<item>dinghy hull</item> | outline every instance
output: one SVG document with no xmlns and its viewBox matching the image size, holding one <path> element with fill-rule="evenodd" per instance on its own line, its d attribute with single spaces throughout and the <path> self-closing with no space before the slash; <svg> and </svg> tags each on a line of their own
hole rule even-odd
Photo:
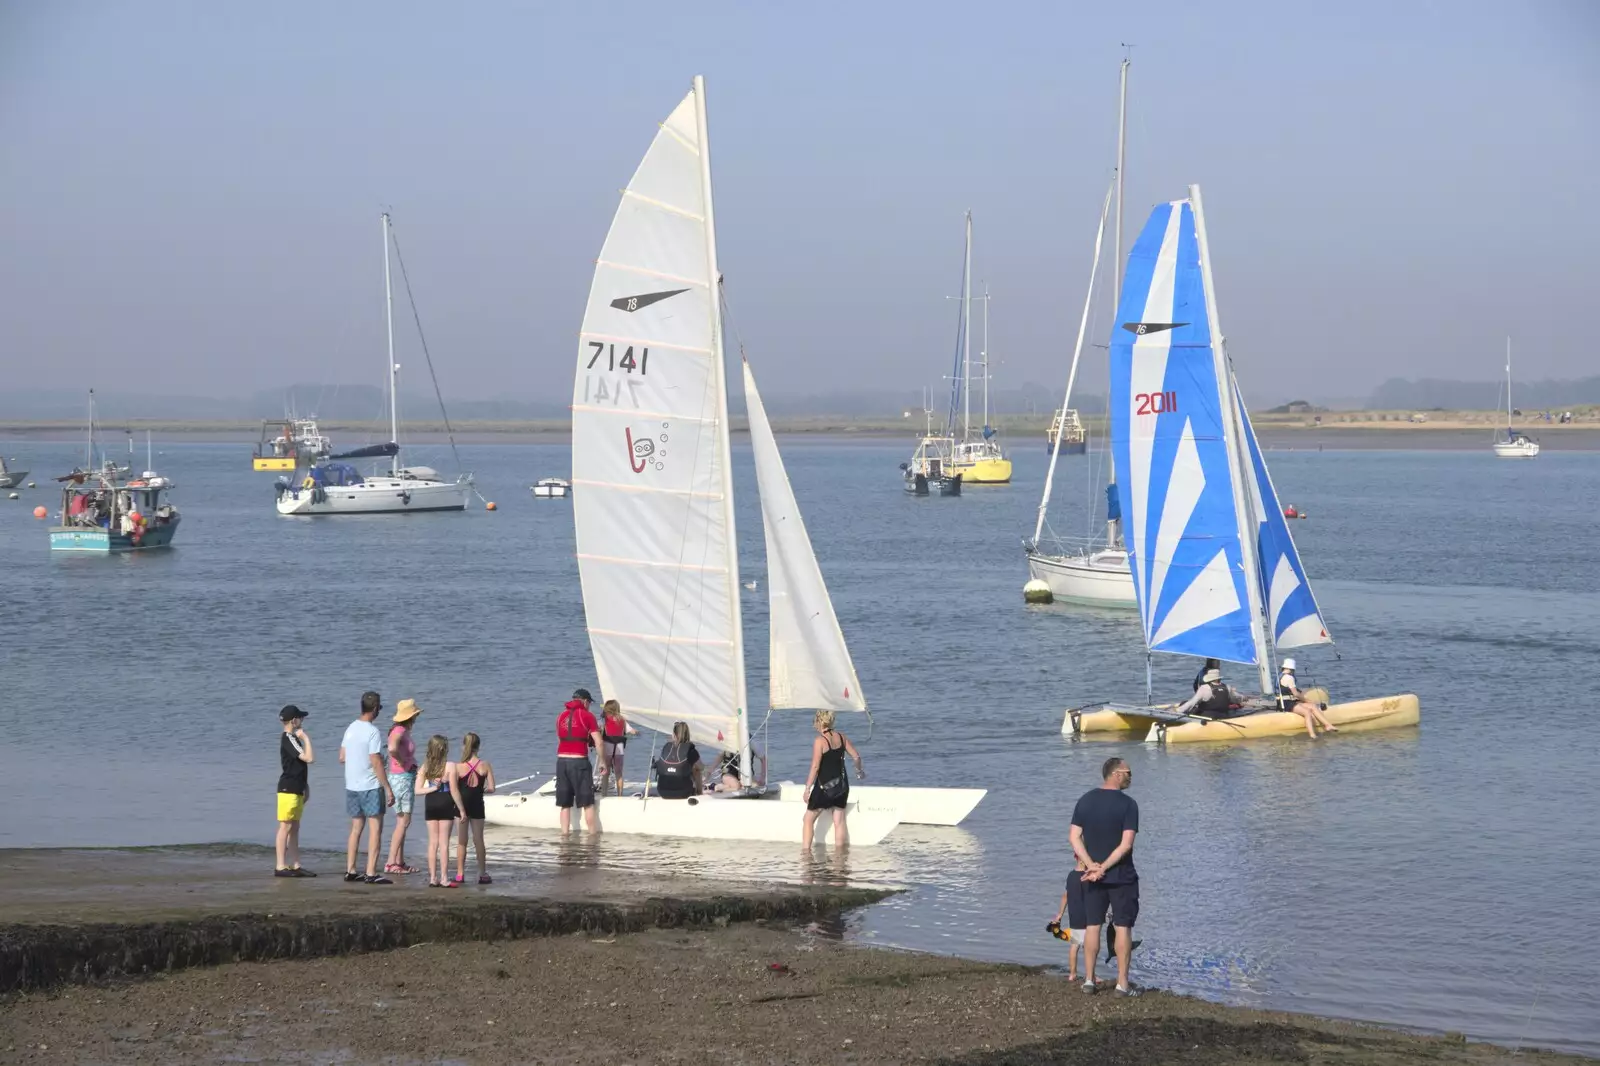
<svg viewBox="0 0 1600 1066">
<path fill-rule="evenodd" d="M 1218 721 L 1184 721 L 1167 724 L 1164 739 L 1166 743 L 1223 742 L 1305 734 L 1304 718 L 1293 712 L 1265 711 Z M 1330 705 L 1324 715 L 1343 733 L 1415 727 L 1420 721 L 1420 701 L 1414 693 Z M 1065 717 L 1063 732 L 1097 739 L 1152 740 L 1158 720 L 1135 712 L 1107 709 L 1078 715 L 1075 731 L 1071 712 Z"/>
<path fill-rule="evenodd" d="M 910 824 L 952 826 L 959 825 L 986 795 L 987 789 L 880 786 L 851 784 L 850 796 L 855 808 L 868 813 L 883 812 L 896 816 L 901 823 Z M 796 782 L 786 781 L 778 784 L 779 798 L 786 803 L 797 804 L 804 802 L 804 787 Z M 856 838 L 852 822 L 851 839 Z"/>
<path fill-rule="evenodd" d="M 775 797 L 743 798 L 702 795 L 690 800 L 666 800 L 658 797 L 612 796 L 598 800 L 601 833 L 621 833 L 665 837 L 801 843 L 803 813 L 798 804 L 781 802 Z M 532 792 L 485 796 L 486 821 L 491 824 L 533 829 L 560 830 L 559 812 L 552 795 Z M 847 830 L 851 846 L 878 845 L 900 822 L 898 815 L 882 810 L 863 810 L 859 802 L 852 802 L 848 809 Z M 815 842 L 832 842 L 832 819 L 825 814 L 816 821 Z M 582 827 L 581 812 L 574 811 L 574 827 Z"/>
</svg>

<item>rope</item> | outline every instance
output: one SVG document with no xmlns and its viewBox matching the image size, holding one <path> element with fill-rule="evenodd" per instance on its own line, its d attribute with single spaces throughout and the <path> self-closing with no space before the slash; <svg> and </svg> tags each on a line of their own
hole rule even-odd
<svg viewBox="0 0 1600 1066">
<path fill-rule="evenodd" d="M 430 375 L 447 433 L 450 447 L 459 476 L 462 466 L 453 432 L 453 428 L 449 420 L 421 322 L 419 312 L 412 291 L 400 247 L 398 236 L 394 231 L 391 220 L 390 230 L 396 259 L 418 334 L 420 344 Z M 471 478 L 469 473 L 468 478 L 470 484 Z"/>
</svg>

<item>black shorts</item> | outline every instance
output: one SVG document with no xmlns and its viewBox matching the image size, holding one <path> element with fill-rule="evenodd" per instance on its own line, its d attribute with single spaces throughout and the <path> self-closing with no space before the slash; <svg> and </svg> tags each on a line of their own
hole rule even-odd
<svg viewBox="0 0 1600 1066">
<path fill-rule="evenodd" d="M 1105 920 L 1108 910 L 1111 914 L 1113 926 L 1132 929 L 1136 921 L 1139 908 L 1138 881 L 1122 884 L 1106 884 L 1102 882 L 1083 882 L 1086 928 L 1100 926 Z"/>
<path fill-rule="evenodd" d="M 424 795 L 424 815 L 425 821 L 452 821 L 460 815 L 453 798 L 448 791 L 436 791 Z"/>
<path fill-rule="evenodd" d="M 595 793 L 592 769 L 587 758 L 558 757 L 555 779 L 556 787 L 556 807 L 561 808 L 570 808 L 575 806 L 581 809 L 593 806 L 595 801 Z"/>
<path fill-rule="evenodd" d="M 1069 873 L 1065 888 L 1067 900 L 1067 929 L 1072 930 L 1087 929 L 1085 899 L 1085 887 L 1081 879 L 1081 871 L 1074 870 Z"/>
</svg>

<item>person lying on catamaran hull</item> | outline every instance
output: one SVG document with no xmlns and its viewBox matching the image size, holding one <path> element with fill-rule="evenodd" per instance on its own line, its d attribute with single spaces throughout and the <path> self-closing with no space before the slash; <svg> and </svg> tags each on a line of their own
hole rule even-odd
<svg viewBox="0 0 1600 1066">
<path fill-rule="evenodd" d="M 1218 666 L 1209 665 L 1201 674 L 1201 679 L 1191 698 L 1176 709 L 1179 714 L 1215 719 L 1227 718 L 1245 703 L 1245 697 L 1223 681 Z M 1208 664 L 1215 664 L 1217 660 L 1208 660 Z"/>
<path fill-rule="evenodd" d="M 1339 731 L 1323 713 L 1326 707 L 1304 699 L 1297 686 L 1295 675 L 1296 663 L 1293 658 L 1287 658 L 1283 661 L 1279 679 L 1277 700 L 1281 709 L 1300 714 L 1305 721 L 1308 733 L 1314 740 L 1317 736 L 1316 725 L 1320 724 L 1327 733 Z"/>
</svg>

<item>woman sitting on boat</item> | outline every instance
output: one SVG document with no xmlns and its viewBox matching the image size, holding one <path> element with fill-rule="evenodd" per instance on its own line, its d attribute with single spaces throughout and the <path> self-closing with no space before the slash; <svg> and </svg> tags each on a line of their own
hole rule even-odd
<svg viewBox="0 0 1600 1066">
<path fill-rule="evenodd" d="M 1278 700 L 1280 708 L 1300 714 L 1305 721 L 1308 733 L 1314 740 L 1317 736 L 1316 725 L 1320 723 L 1326 732 L 1335 732 L 1339 730 L 1324 716 L 1322 707 L 1303 698 L 1297 686 L 1295 675 L 1296 665 L 1294 658 L 1286 658 L 1283 662 L 1278 687 Z"/>
<path fill-rule="evenodd" d="M 807 806 L 803 821 L 802 846 L 808 852 L 812 846 L 815 824 L 822 811 L 831 810 L 835 846 L 847 844 L 846 812 L 849 796 L 849 782 L 844 763 L 846 753 L 854 761 L 858 778 L 865 778 L 861 756 L 844 734 L 834 730 L 835 714 L 830 710 L 817 710 L 813 723 L 818 734 L 814 741 L 812 758 L 805 791 Z"/>
<path fill-rule="evenodd" d="M 716 769 L 714 791 L 727 793 L 740 791 L 745 787 L 742 780 L 739 762 L 739 754 L 735 752 L 725 752 L 719 758 Z M 752 784 L 758 786 L 765 785 L 765 757 L 753 744 L 751 748 L 752 772 Z"/>
<path fill-rule="evenodd" d="M 654 760 L 657 782 L 657 795 L 664 799 L 687 799 L 702 790 L 703 769 L 699 752 L 691 741 L 688 725 L 682 721 L 674 723 L 672 740 L 663 746 L 660 756 Z"/>
</svg>

